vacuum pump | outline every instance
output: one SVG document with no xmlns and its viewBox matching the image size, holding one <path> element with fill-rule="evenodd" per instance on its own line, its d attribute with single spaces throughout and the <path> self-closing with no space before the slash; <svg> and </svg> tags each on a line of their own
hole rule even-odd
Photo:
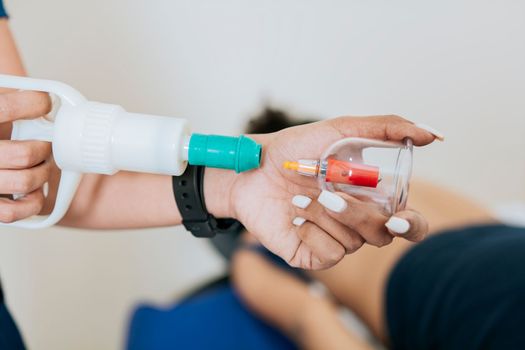
<svg viewBox="0 0 525 350">
<path fill-rule="evenodd" d="M 122 170 L 167 175 L 181 175 L 188 164 L 228 169 L 242 172 L 259 167 L 261 157 L 261 146 L 246 136 L 234 137 L 214 135 L 191 134 L 187 120 L 180 118 L 126 112 L 121 106 L 89 101 L 75 89 L 63 83 L 15 76 L 0 75 L 0 88 L 6 88 L 47 92 L 56 97 L 53 108 L 54 112 L 44 117 L 30 120 L 18 120 L 13 123 L 12 140 L 38 140 L 52 142 L 53 156 L 58 167 L 62 170 L 54 209 L 49 216 L 38 216 L 8 224 L 15 227 L 30 228 L 41 228 L 48 227 L 58 222 L 65 214 L 73 198 L 83 173 L 93 173 L 110 175 Z"/>
</svg>

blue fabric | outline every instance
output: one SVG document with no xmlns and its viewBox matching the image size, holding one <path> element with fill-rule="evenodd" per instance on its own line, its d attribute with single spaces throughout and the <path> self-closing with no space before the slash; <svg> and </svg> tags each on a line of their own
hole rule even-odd
<svg viewBox="0 0 525 350">
<path fill-rule="evenodd" d="M 525 229 L 498 225 L 467 228 L 433 236 L 411 249 L 397 264 L 390 276 L 386 296 L 386 315 L 392 349 L 444 349 L 448 350 L 479 349 L 524 349 L 525 340 Z"/>
<path fill-rule="evenodd" d="M 6 12 L 3 4 L 3 0 L 0 0 L 0 18 L 5 17 L 7 17 L 7 13 Z"/>
<path fill-rule="evenodd" d="M 276 350 L 295 349 L 294 345 L 286 338 L 276 330 L 255 317 L 244 308 L 230 286 L 217 287 L 213 290 L 188 299 L 168 309 L 162 309 L 149 306 L 140 306 L 133 313 L 128 335 L 127 349 L 131 350 L 198 349 L 212 349 L 216 350 L 247 349 L 255 350 L 272 349 Z"/>
</svg>

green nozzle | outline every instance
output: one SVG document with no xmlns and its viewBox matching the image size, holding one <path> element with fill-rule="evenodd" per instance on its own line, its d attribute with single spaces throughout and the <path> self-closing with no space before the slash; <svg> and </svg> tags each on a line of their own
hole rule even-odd
<svg viewBox="0 0 525 350">
<path fill-rule="evenodd" d="M 189 142 L 188 159 L 189 164 L 194 165 L 202 165 L 202 166 L 235 170 L 238 173 L 253 169 L 259 167 L 261 158 L 261 145 L 256 143 L 255 141 L 245 136 L 234 137 L 215 135 L 192 134 Z"/>
</svg>

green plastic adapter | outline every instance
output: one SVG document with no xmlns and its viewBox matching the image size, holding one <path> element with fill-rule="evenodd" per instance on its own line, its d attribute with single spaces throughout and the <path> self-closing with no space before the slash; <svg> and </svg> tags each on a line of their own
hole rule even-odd
<svg viewBox="0 0 525 350">
<path fill-rule="evenodd" d="M 192 134 L 189 142 L 188 151 L 188 163 L 192 165 L 200 165 L 210 167 L 235 170 L 238 173 L 257 168 L 260 166 L 262 146 L 253 140 L 243 135 L 236 137 L 214 135 Z"/>
</svg>

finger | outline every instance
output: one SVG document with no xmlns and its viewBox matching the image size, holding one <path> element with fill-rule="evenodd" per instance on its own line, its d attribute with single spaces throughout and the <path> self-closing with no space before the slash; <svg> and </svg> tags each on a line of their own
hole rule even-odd
<svg viewBox="0 0 525 350">
<path fill-rule="evenodd" d="M 314 223 L 330 235 L 345 248 L 345 253 L 348 254 L 353 253 L 361 247 L 365 241 L 357 232 L 350 228 L 345 226 L 325 213 L 325 209 L 319 202 L 315 201 L 312 202 L 311 199 L 305 196 L 300 195 L 293 197 L 292 202 L 296 208 L 296 214 L 297 216 L 293 223 L 297 225 L 300 221 L 296 221 L 299 217 Z M 303 205 L 307 203 L 309 205 Z"/>
<path fill-rule="evenodd" d="M 21 169 L 30 168 L 41 163 L 49 157 L 51 153 L 51 143 L 39 141 L 0 141 L 0 168 L 5 169 Z"/>
<path fill-rule="evenodd" d="M 344 137 L 359 137 L 397 141 L 401 141 L 407 137 L 411 139 L 416 146 L 423 146 L 432 143 L 437 137 L 431 132 L 426 129 L 418 127 L 413 123 L 401 117 L 394 115 L 387 116 L 367 117 L 342 117 L 331 120 L 327 122 L 332 124 Z"/>
<path fill-rule="evenodd" d="M 38 189 L 17 200 L 12 200 L 5 198 L 0 198 L 0 222 L 5 223 L 9 223 L 23 219 L 40 213 L 43 207 L 44 201 L 44 197 L 41 189 Z"/>
<path fill-rule="evenodd" d="M 372 202 L 365 202 L 341 192 L 334 193 L 327 191 L 322 191 L 318 199 L 319 203 L 324 207 L 327 214 L 342 224 L 352 229 L 362 236 L 368 244 L 379 247 L 384 246 L 392 242 L 393 237 L 386 229 L 384 225 L 388 218 L 384 215 L 376 204 Z"/>
<path fill-rule="evenodd" d="M 421 123 L 415 123 L 415 126 L 419 128 L 427 131 L 434 135 L 436 139 L 440 141 L 444 141 L 445 139 L 445 137 L 443 133 L 436 129 L 428 125 Z"/>
<path fill-rule="evenodd" d="M 295 228 L 297 236 L 301 239 L 300 243 L 295 254 L 289 262 L 292 265 L 307 269 L 315 269 L 315 270 L 327 268 L 333 266 L 343 258 L 345 254 L 345 248 L 326 232 L 311 222 L 305 222 L 300 226 Z"/>
<path fill-rule="evenodd" d="M 47 161 L 37 166 L 29 169 L 19 170 L 0 170 L 0 193 L 5 194 L 24 194 L 32 192 L 38 188 L 42 187 L 44 183 L 48 181 L 52 167 L 50 161 Z"/>
<path fill-rule="evenodd" d="M 402 237 L 408 240 L 416 242 L 421 241 L 427 235 L 429 230 L 428 223 L 424 217 L 419 212 L 412 210 L 405 210 L 407 211 L 398 212 L 387 221 L 385 225 L 391 234 L 397 236 Z"/>
<path fill-rule="evenodd" d="M 43 116 L 50 112 L 52 105 L 49 94 L 43 92 L 31 91 L 18 91 L 0 94 L 0 122 L 7 122 L 22 119 L 29 119 Z"/>
</svg>

